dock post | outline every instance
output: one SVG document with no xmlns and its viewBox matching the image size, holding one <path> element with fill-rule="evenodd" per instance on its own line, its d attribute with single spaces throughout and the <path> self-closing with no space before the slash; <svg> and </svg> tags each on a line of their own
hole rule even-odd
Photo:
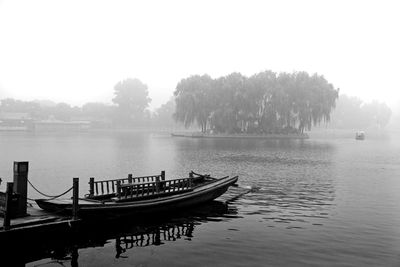
<svg viewBox="0 0 400 267">
<path fill-rule="evenodd" d="M 19 194 L 19 196 L 16 213 L 15 215 L 18 217 L 26 216 L 27 214 L 27 190 L 28 176 L 29 162 L 14 162 L 13 171 L 13 177 L 14 187 L 13 189 L 15 193 Z"/>
<path fill-rule="evenodd" d="M 132 174 L 128 174 L 128 183 L 131 184 L 132 184 L 133 180 L 133 175 Z"/>
<path fill-rule="evenodd" d="M 79 178 L 73 178 L 73 205 L 72 210 L 73 220 L 77 220 L 78 219 L 79 203 Z"/>
<path fill-rule="evenodd" d="M 8 182 L 7 184 L 6 193 L 5 206 L 4 217 L 3 226 L 5 230 L 9 230 L 10 228 L 11 209 L 12 196 L 13 192 L 13 184 L 12 182 Z"/>
<path fill-rule="evenodd" d="M 94 179 L 95 179 L 94 177 L 90 177 L 89 184 L 89 194 L 90 196 L 94 196 Z"/>
<path fill-rule="evenodd" d="M 165 181 L 165 171 L 161 171 L 161 180 L 164 181 Z"/>
</svg>

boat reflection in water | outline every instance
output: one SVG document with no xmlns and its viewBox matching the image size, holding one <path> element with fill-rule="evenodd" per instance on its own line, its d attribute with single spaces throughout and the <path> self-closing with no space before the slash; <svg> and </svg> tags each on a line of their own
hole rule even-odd
<svg viewBox="0 0 400 267">
<path fill-rule="evenodd" d="M 157 216 L 138 219 L 134 217 L 126 217 L 118 219 L 110 219 L 85 225 L 83 224 L 67 233 L 63 232 L 55 236 L 54 233 L 50 236 L 42 236 L 32 244 L 33 240 L 29 244 L 20 242 L 13 249 L 14 253 L 8 253 L 3 256 L 9 258 L 6 262 L 14 262 L 13 266 L 23 266 L 27 263 L 40 261 L 40 265 L 42 264 L 57 263 L 62 264 L 70 262 L 70 266 L 78 266 L 79 250 L 94 247 L 103 247 L 111 242 L 115 242 L 115 258 L 126 258 L 127 251 L 138 247 L 157 246 L 164 245 L 170 242 L 181 240 L 186 240 L 190 241 L 195 235 L 196 226 L 212 221 L 224 221 L 238 218 L 237 213 L 237 209 L 234 205 L 219 201 L 213 201 L 194 207 L 189 211 L 183 211 L 170 214 L 157 214 Z"/>
<path fill-rule="evenodd" d="M 144 247 L 153 245 L 157 246 L 165 244 L 165 241 L 175 241 L 178 239 L 184 238 L 188 240 L 191 240 L 195 226 L 195 222 L 186 222 L 188 223 L 174 224 L 170 225 L 158 226 L 152 229 L 148 229 L 143 232 L 133 233 L 126 235 L 117 237 L 115 241 L 116 251 L 116 258 L 123 257 L 123 253 L 127 250 L 136 247 Z"/>
</svg>

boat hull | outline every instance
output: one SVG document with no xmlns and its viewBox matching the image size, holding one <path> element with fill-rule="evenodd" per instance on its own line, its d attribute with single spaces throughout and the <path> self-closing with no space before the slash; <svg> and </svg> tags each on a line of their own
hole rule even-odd
<svg viewBox="0 0 400 267">
<path fill-rule="evenodd" d="M 83 200 L 79 200 L 79 207 L 78 216 L 84 218 L 91 218 L 109 216 L 122 216 L 135 214 L 136 215 L 155 215 L 159 213 L 169 212 L 173 210 L 181 209 L 196 205 L 213 200 L 225 193 L 229 187 L 237 182 L 238 178 L 237 176 L 232 178 L 226 177 L 196 188 L 192 191 L 173 196 L 163 197 L 148 200 L 125 202 L 98 202 Z M 39 199 L 35 201 L 42 209 L 53 212 L 71 214 L 72 212 L 72 199 L 60 200 L 51 200 Z"/>
</svg>

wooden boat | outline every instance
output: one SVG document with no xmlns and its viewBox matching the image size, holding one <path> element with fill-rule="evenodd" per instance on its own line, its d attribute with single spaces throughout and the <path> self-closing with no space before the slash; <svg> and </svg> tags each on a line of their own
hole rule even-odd
<svg viewBox="0 0 400 267">
<path fill-rule="evenodd" d="M 217 179 L 207 175 L 197 174 L 191 171 L 189 178 L 185 178 L 170 180 L 165 180 L 165 172 L 160 175 L 138 177 L 131 177 L 120 179 L 96 181 L 91 177 L 89 194 L 84 198 L 79 199 L 78 204 L 79 209 L 78 213 L 81 218 L 86 217 L 91 218 L 99 216 L 117 216 L 133 214 L 155 214 L 191 206 L 213 200 L 226 192 L 228 188 L 237 182 L 239 176 L 231 177 L 228 176 Z M 37 199 L 36 202 L 42 209 L 53 212 L 71 214 L 73 203 L 72 199 Z"/>
</svg>

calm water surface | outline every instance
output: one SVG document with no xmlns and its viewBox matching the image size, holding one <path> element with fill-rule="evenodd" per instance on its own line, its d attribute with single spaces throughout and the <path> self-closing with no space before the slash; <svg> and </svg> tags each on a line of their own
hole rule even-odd
<svg viewBox="0 0 400 267">
<path fill-rule="evenodd" d="M 129 172 L 138 175 L 158 174 L 164 169 L 168 177 L 186 176 L 190 170 L 216 176 L 239 175 L 239 187 L 230 190 L 218 200 L 189 212 L 156 219 L 152 222 L 140 223 L 134 218 L 127 220 L 116 227 L 118 231 L 95 231 L 82 240 L 68 241 L 61 247 L 51 249 L 29 262 L 27 266 L 152 266 L 400 266 L 400 138 L 394 136 L 356 141 L 353 136 L 327 139 L 315 136 L 308 140 L 257 140 L 172 138 L 168 134 L 126 133 L 84 133 L 71 135 L 22 133 L 0 133 L 0 176 L 5 180 L 12 180 L 12 161 L 30 161 L 29 179 L 41 190 L 50 194 L 61 193 L 72 185 L 72 177 L 80 177 L 81 195 L 87 192 L 87 182 L 90 176 L 101 179 L 126 177 Z M 34 198 L 41 197 L 29 187 L 29 197 Z M 253 189 L 250 193 L 234 198 L 249 188 Z"/>
</svg>

